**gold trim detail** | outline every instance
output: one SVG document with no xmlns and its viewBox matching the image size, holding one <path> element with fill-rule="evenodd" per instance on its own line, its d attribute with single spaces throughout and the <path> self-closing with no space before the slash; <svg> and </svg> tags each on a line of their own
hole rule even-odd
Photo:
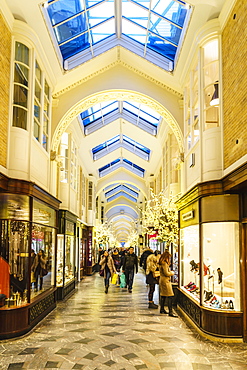
<svg viewBox="0 0 247 370">
<path fill-rule="evenodd" d="M 90 80 L 109 70 L 117 65 L 120 65 L 146 79 L 158 86 L 177 96 L 183 101 L 183 94 L 175 90 L 163 83 L 150 76 L 136 68 L 131 66 L 127 63 L 120 60 L 120 48 L 118 48 L 117 53 L 117 60 L 91 74 L 90 74 L 61 90 L 53 94 L 53 98 L 57 98 L 65 93 Z"/>
<path fill-rule="evenodd" d="M 88 109 L 94 105 L 104 101 L 117 100 L 122 101 L 127 100 L 131 100 L 136 102 L 142 104 L 146 105 L 156 111 L 166 122 L 170 127 L 174 134 L 177 140 L 179 148 L 180 153 L 184 153 L 183 139 L 183 135 L 181 130 L 177 122 L 171 113 L 163 106 L 158 102 L 151 98 L 143 94 L 137 92 L 126 90 L 108 90 L 91 95 L 84 99 L 80 101 L 69 109 L 58 124 L 53 136 L 51 150 L 57 152 L 62 134 L 66 131 L 67 128 L 74 118 L 78 116 L 83 111 Z"/>
</svg>

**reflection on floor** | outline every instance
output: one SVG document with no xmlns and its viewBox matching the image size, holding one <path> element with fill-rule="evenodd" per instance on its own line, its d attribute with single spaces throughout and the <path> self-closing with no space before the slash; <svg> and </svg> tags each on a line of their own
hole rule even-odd
<svg viewBox="0 0 247 370">
<path fill-rule="evenodd" d="M 138 274 L 135 278 L 133 293 L 115 286 L 111 286 L 108 294 L 104 294 L 103 279 L 98 276 L 87 277 L 78 286 L 76 293 L 66 301 L 59 303 L 57 308 L 30 333 L 22 338 L 14 340 L 0 341 L 0 369 L 51 369 L 116 370 L 147 369 L 156 370 L 160 369 L 199 370 L 220 370 L 227 369 L 242 370 L 247 369 L 247 344 L 226 344 L 202 339 L 194 330 L 189 328 L 181 318 L 173 318 L 166 315 L 160 315 L 158 310 L 147 308 L 147 288 L 142 274 Z"/>
</svg>

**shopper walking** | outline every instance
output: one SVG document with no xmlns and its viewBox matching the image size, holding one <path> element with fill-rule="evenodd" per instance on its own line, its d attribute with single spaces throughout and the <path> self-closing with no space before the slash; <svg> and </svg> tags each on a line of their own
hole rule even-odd
<svg viewBox="0 0 247 370">
<path fill-rule="evenodd" d="M 134 248 L 132 247 L 130 247 L 128 252 L 125 256 L 123 261 L 123 265 L 122 270 L 125 274 L 126 278 L 126 284 L 130 293 L 132 292 L 133 283 L 134 279 L 134 274 L 138 272 L 138 260 L 136 255 L 134 252 Z"/>
<path fill-rule="evenodd" d="M 101 267 L 99 268 L 102 270 L 103 270 L 104 283 L 105 287 L 105 293 L 108 293 L 108 291 L 110 279 L 114 272 L 115 273 L 116 273 L 116 269 L 114 263 L 113 258 L 110 256 L 108 251 L 104 251 L 104 252 L 99 263 Z"/>
<path fill-rule="evenodd" d="M 161 256 L 159 260 L 160 277 L 159 281 L 160 295 L 160 313 L 163 314 L 169 314 L 169 316 L 174 317 L 178 317 L 173 313 L 172 306 L 172 299 L 174 295 L 171 282 L 171 278 L 174 274 L 174 272 L 170 270 L 170 263 L 171 254 L 167 251 L 165 251 Z M 165 300 L 167 296 L 168 306 L 169 312 L 168 312 L 164 309 L 165 301 Z"/>
<path fill-rule="evenodd" d="M 159 267 L 159 260 L 161 255 L 160 251 L 156 250 L 155 253 L 150 254 L 147 258 L 146 263 L 147 266 L 146 271 L 146 282 L 149 286 L 149 290 L 148 294 L 149 304 L 148 308 L 153 309 L 157 309 L 158 305 L 154 304 L 153 298 L 155 290 L 156 285 L 160 284 L 159 283 L 159 274 L 160 276 Z"/>
</svg>

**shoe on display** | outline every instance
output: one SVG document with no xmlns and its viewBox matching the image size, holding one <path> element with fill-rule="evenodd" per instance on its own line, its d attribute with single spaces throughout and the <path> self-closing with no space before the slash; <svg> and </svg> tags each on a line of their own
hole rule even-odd
<svg viewBox="0 0 247 370">
<path fill-rule="evenodd" d="M 230 309 L 234 309 L 233 301 L 231 299 L 229 302 L 229 307 Z"/>
<path fill-rule="evenodd" d="M 191 282 L 183 287 L 187 288 L 185 289 L 187 289 L 192 285 L 194 285 L 194 282 Z"/>
</svg>

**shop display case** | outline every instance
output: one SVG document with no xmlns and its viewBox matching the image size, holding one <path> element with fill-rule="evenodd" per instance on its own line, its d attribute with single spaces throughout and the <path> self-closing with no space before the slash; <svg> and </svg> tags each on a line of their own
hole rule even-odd
<svg viewBox="0 0 247 370">
<path fill-rule="evenodd" d="M 239 203 L 238 194 L 217 194 L 203 197 L 185 208 L 179 210 L 180 238 L 179 264 L 180 268 L 179 288 L 179 306 L 186 315 L 204 332 L 215 336 L 226 337 L 242 337 L 243 315 L 241 311 L 240 276 L 240 258 Z M 201 185 L 197 189 L 196 194 L 208 191 L 209 185 Z M 212 209 L 218 210 L 212 214 Z M 211 189 L 215 189 L 214 183 Z"/>
<path fill-rule="evenodd" d="M 57 298 L 60 300 L 70 293 L 75 289 L 76 273 L 75 264 L 76 232 L 76 223 L 77 219 L 74 215 L 67 211 L 59 211 L 59 233 L 57 236 L 57 271 L 56 275 L 57 291 Z"/>
<path fill-rule="evenodd" d="M 46 201 L 51 201 L 53 208 L 46 203 L 31 196 L 33 189 L 33 184 L 28 184 L 19 180 L 11 180 L 11 186 L 26 194 L 22 194 L 0 193 L 0 200 L 1 204 L 0 211 L 0 281 L 0 339 L 9 338 L 24 334 L 28 331 L 48 313 L 56 306 L 55 299 L 55 245 L 56 223 L 56 208 L 58 208 L 59 202 L 37 187 L 35 189 L 35 194 Z M 38 262 L 38 254 L 42 250 L 45 256 L 44 263 L 44 267 L 47 273 L 42 276 L 41 271 L 41 266 Z M 8 178 L 6 178 L 6 184 L 8 184 Z"/>
</svg>

